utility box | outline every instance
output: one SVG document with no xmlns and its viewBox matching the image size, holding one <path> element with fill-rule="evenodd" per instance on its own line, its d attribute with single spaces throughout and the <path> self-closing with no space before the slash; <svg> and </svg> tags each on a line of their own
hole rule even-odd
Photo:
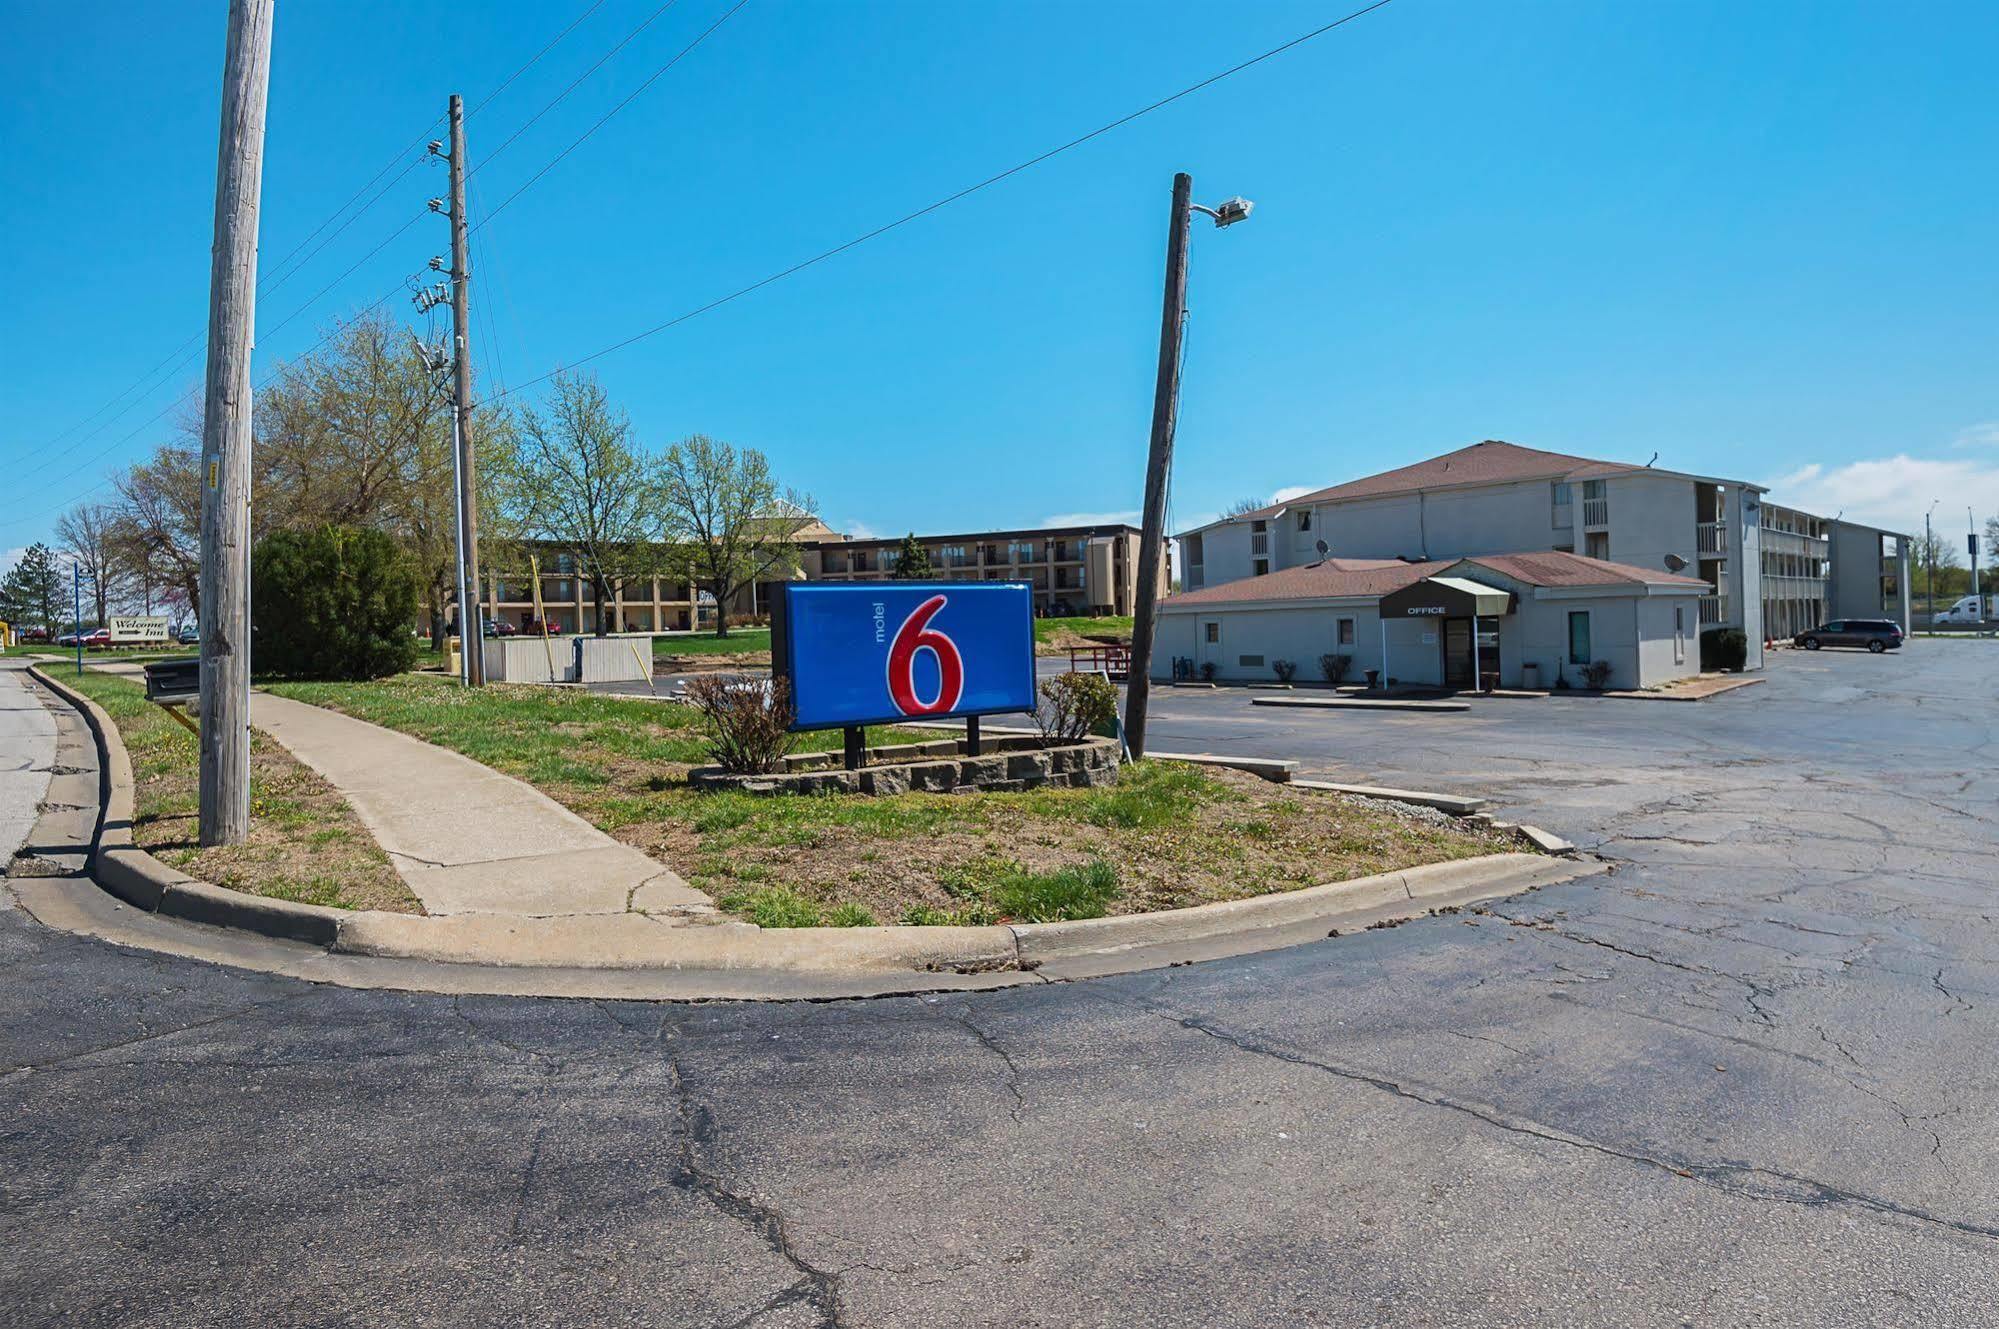
<svg viewBox="0 0 1999 1329">
<path fill-rule="evenodd" d="M 190 703 L 198 696 L 200 662 L 198 656 L 151 662 L 144 665 L 147 700 L 160 704 Z"/>
</svg>

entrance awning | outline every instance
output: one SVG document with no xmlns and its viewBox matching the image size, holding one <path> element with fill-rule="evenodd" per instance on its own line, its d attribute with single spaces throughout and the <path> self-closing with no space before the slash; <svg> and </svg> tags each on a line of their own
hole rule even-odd
<svg viewBox="0 0 1999 1329">
<path fill-rule="evenodd" d="M 1436 617 L 1462 618 L 1504 616 L 1513 610 L 1513 596 L 1510 592 L 1460 577 L 1437 576 L 1426 578 L 1383 597 L 1378 604 L 1383 624 L 1392 619 Z"/>
</svg>

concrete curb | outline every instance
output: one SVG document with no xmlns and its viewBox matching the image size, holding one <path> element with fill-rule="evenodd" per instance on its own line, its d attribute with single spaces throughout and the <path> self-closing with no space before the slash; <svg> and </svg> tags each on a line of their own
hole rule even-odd
<svg viewBox="0 0 1999 1329">
<path fill-rule="evenodd" d="M 251 895 L 195 880 L 159 861 L 133 843 L 134 776 L 115 723 L 91 700 L 31 665 L 32 676 L 81 714 L 96 740 L 101 802 L 88 873 L 105 892 L 142 911 L 316 948 L 327 956 L 532 973 L 647 973 L 770 974 L 773 987 L 845 976 L 926 991 L 941 977 L 959 981 L 1027 974 L 1049 962 L 1118 955 L 1143 949 L 1310 927 L 1328 929 L 1357 915 L 1421 916 L 1428 897 L 1451 896 L 1462 902 L 1507 895 L 1603 870 L 1602 865 L 1523 852 L 1486 855 L 1296 890 L 1163 912 L 1065 923 L 953 927 L 763 929 L 741 923 L 671 926 L 641 914 L 537 918 L 476 914 L 429 916 L 330 909 Z M 1284 780 L 1296 762 L 1227 757 L 1208 759 Z M 1450 796 L 1370 789 L 1367 793 L 1435 806 Z M 1301 782 L 1306 787 L 1361 792 L 1367 788 Z"/>
<path fill-rule="evenodd" d="M 1375 711 L 1445 713 L 1465 712 L 1471 709 L 1471 703 L 1445 700 L 1287 697 L 1259 697 L 1252 699 L 1252 705 L 1314 709 L 1349 709 Z"/>
<path fill-rule="evenodd" d="M 1473 796 L 1460 796 L 1395 788 L 1345 784 L 1313 780 L 1295 780 L 1294 784 L 1302 788 L 1429 807 L 1456 817 L 1468 816 L 1479 811 L 1488 800 Z"/>
<path fill-rule="evenodd" d="M 336 938 L 344 911 L 246 894 L 195 880 L 165 864 L 134 844 L 132 833 L 135 799 L 135 782 L 129 756 L 115 723 L 88 697 L 62 683 L 37 666 L 30 666 L 30 674 L 81 713 L 95 736 L 98 753 L 103 808 L 88 869 L 105 890 L 137 908 L 215 926 L 238 928 L 271 937 L 330 946 Z"/>
<path fill-rule="evenodd" d="M 1036 967 L 1049 961 L 1312 923 L 1331 924 L 1344 917 L 1385 905 L 1477 889 L 1485 897 L 1507 895 L 1600 870 L 1596 864 L 1584 865 L 1528 853 L 1505 853 L 1439 863 L 1337 883 L 1169 911 L 1072 922 L 1012 925 L 1023 967 Z"/>
</svg>

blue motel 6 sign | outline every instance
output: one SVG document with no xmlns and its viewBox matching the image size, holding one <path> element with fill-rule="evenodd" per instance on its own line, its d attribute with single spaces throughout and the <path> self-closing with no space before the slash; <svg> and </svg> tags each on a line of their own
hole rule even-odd
<svg viewBox="0 0 1999 1329">
<path fill-rule="evenodd" d="M 773 666 L 777 674 L 790 680 L 797 730 L 1030 711 L 1036 708 L 1031 591 L 1024 582 L 787 583 L 774 605 Z"/>
</svg>

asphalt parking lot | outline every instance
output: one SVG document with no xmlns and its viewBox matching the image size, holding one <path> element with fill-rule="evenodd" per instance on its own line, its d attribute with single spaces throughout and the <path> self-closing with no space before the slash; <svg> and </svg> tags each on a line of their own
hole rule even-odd
<svg viewBox="0 0 1999 1329">
<path fill-rule="evenodd" d="M 104 946 L 0 910 L 1 1305 L 24 1324 L 1337 1325 L 1992 1325 L 1999 1300 L 1999 831 L 1999 642 L 1914 642 L 1900 654 L 1780 654 L 1762 685 L 1698 704 L 1598 699 L 1480 702 L 1461 715 L 1307 712 L 1254 706 L 1247 691 L 1159 693 L 1153 746 L 1297 756 L 1313 774 L 1488 794 L 1499 812 L 1546 826 L 1612 857 L 1618 869 L 1493 908 L 1236 960 L 995 994 L 765 1007 L 467 998 L 325 989 Z"/>
</svg>

